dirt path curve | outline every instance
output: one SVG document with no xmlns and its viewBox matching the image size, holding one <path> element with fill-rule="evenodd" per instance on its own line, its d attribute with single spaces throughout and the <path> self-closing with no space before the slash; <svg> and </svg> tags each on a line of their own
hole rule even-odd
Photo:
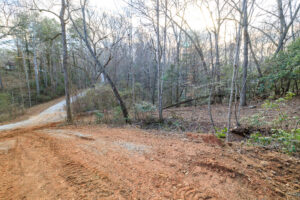
<svg viewBox="0 0 300 200">
<path fill-rule="evenodd" d="M 51 103 L 50 104 L 54 102 L 56 103 L 43 111 L 37 114 L 32 116 L 28 119 L 17 122 L 1 125 L 0 126 L 0 135 L 2 130 L 9 130 L 21 128 L 24 128 L 37 125 L 39 126 L 51 123 L 64 121 L 66 117 L 65 108 L 66 103 L 65 99 L 58 101 L 60 102 L 55 102 L 60 99 L 57 99 L 47 103 Z M 78 97 L 83 96 L 87 93 L 89 89 L 85 89 L 87 90 L 82 91 L 71 97 L 71 102 L 75 100 Z M 43 106 L 44 105 L 39 105 L 35 107 Z M 29 115 L 31 114 L 26 114 Z"/>
<path fill-rule="evenodd" d="M 58 122 L 64 120 L 66 116 L 64 109 L 65 105 L 65 100 L 63 100 L 45 110 L 39 114 L 31 117 L 29 119 L 22 121 L 14 123 L 12 123 L 0 126 L 0 131 L 5 130 L 9 130 L 18 128 L 22 128 L 30 126 L 39 125 L 55 122 Z"/>
</svg>

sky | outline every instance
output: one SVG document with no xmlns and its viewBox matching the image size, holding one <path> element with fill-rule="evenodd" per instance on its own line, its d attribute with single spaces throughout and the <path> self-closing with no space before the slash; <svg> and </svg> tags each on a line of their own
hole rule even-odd
<svg viewBox="0 0 300 200">
<path fill-rule="evenodd" d="M 90 0 L 90 5 L 92 5 L 100 9 L 106 10 L 106 11 L 108 10 L 113 12 L 117 12 L 121 10 L 122 10 L 122 8 L 126 7 L 126 5 L 123 0 Z"/>
<path fill-rule="evenodd" d="M 126 5 L 126 0 L 89 0 L 89 4 L 92 6 L 94 6 L 99 9 L 102 10 L 113 12 L 122 12 L 123 9 L 128 7 L 127 3 Z M 202 16 L 199 16 L 199 8 L 189 7 L 189 11 L 187 12 L 186 13 L 186 17 L 188 20 L 191 26 L 192 27 L 196 29 L 199 27 L 199 21 L 208 22 L 208 20 L 204 20 L 203 18 L 203 14 Z M 206 22 L 205 24 L 204 26 L 209 25 Z"/>
<path fill-rule="evenodd" d="M 196 30 L 206 29 L 207 27 L 211 29 L 212 25 L 209 14 L 205 9 L 201 12 L 197 6 L 189 6 L 187 9 L 185 17 L 191 27 Z M 126 0 L 89 0 L 89 4 L 101 10 L 103 10 L 113 12 L 120 12 L 124 9 L 123 8 L 127 7 Z M 269 6 L 270 8 L 270 4 L 274 4 L 275 0 L 255 0 L 258 4 L 266 9 L 268 9 Z"/>
<path fill-rule="evenodd" d="M 185 18 L 191 28 L 196 31 L 204 31 L 207 29 L 212 29 L 213 25 L 208 11 L 205 9 L 200 10 L 196 5 L 188 7 L 185 13 Z M 124 8 L 129 6 L 124 2 L 127 0 L 89 0 L 91 5 L 93 5 L 101 10 L 109 11 L 114 12 L 121 12 Z M 221 26 L 221 33 L 220 38 L 227 40 L 231 40 L 236 34 L 236 27 L 235 22 L 231 21 L 231 22 L 227 21 L 226 29 L 225 31 L 225 26 Z M 257 16 L 252 18 L 250 16 L 249 18 L 251 25 L 257 26 L 261 26 L 262 21 L 266 21 L 266 12 L 256 7 L 255 12 L 252 16 Z M 256 0 L 255 2 L 263 9 L 270 11 L 276 8 L 276 0 Z M 292 0 L 293 4 L 297 3 L 298 0 Z M 275 19 L 272 19 L 268 16 L 270 22 Z M 248 4 L 248 10 L 252 7 Z M 239 16 L 235 16 L 236 19 L 239 19 Z M 133 20 L 134 25 L 135 27 L 135 20 Z M 211 11 L 214 12 L 214 10 Z M 197 1 L 200 2 L 202 1 Z M 253 1 L 248 1 L 251 2 Z M 261 17 L 256 17 L 259 16 Z"/>
<path fill-rule="evenodd" d="M 208 12 L 203 9 L 201 13 L 200 9 L 196 6 L 189 6 L 186 12 L 185 20 L 186 18 L 186 20 L 193 30 L 198 30 L 196 31 L 205 30 L 208 26 L 208 28 L 212 27 L 212 23 L 209 16 Z M 124 8 L 128 8 L 128 6 L 126 2 L 126 0 L 89 0 L 89 5 L 94 7 L 100 10 L 113 13 L 119 13 L 124 11 Z M 270 9 L 270 4 L 276 5 L 276 4 L 275 0 L 256 0 L 256 2 L 260 4 L 259 5 L 265 9 Z M 234 34 L 236 28 L 232 27 L 228 27 L 226 32 L 230 34 Z M 43 13 L 50 17 L 55 18 L 52 14 L 47 13 Z M 48 1 L 49 0 L 45 0 L 44 1 L 47 5 Z M 59 7 L 57 7 L 57 13 L 59 13 Z M 139 19 L 135 19 L 137 20 L 132 20 L 135 21 L 139 21 Z"/>
</svg>

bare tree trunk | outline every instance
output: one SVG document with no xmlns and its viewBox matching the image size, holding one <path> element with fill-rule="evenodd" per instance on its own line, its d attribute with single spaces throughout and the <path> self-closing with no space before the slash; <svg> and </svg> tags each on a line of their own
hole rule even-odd
<svg viewBox="0 0 300 200">
<path fill-rule="evenodd" d="M 282 0 L 277 0 L 278 14 L 280 22 L 280 36 L 282 36 L 284 31 L 286 27 L 286 23 L 283 10 L 282 4 Z"/>
<path fill-rule="evenodd" d="M 29 106 L 31 107 L 32 106 L 31 97 L 31 91 L 29 79 L 28 72 L 28 70 L 26 66 L 26 61 L 24 53 L 22 48 L 21 47 L 21 52 L 22 56 L 23 66 L 25 75 L 26 83 L 28 91 Z"/>
<path fill-rule="evenodd" d="M 27 36 L 25 33 L 24 41 L 25 39 L 25 44 L 26 58 L 28 71 L 29 77 L 33 77 L 31 75 L 31 68 L 30 61 L 29 57 L 30 59 L 30 54 L 28 46 Z"/>
<path fill-rule="evenodd" d="M 3 90 L 4 89 L 1 76 L 1 71 L 0 73 L 0 90 Z"/>
<path fill-rule="evenodd" d="M 239 23 L 239 26 L 236 39 L 236 46 L 233 70 L 233 73 L 231 83 L 231 87 L 229 103 L 228 115 L 227 132 L 226 137 L 226 141 L 229 141 L 229 134 L 231 126 L 231 116 L 232 112 L 231 111 L 232 109 L 233 93 L 235 85 L 236 77 L 238 69 L 239 56 L 240 48 L 241 27 L 241 23 Z M 247 0 L 243 0 L 244 2 Z"/>
<path fill-rule="evenodd" d="M 61 23 L 62 45 L 63 59 L 62 64 L 64 75 L 65 93 L 66 102 L 67 118 L 67 122 L 70 123 L 72 122 L 72 118 L 70 100 L 69 82 L 68 71 L 68 63 L 67 58 L 68 60 L 68 54 L 66 36 L 66 29 L 65 24 L 66 26 L 65 19 L 66 4 L 65 0 L 61 0 L 60 22 Z"/>
<path fill-rule="evenodd" d="M 292 0 L 289 0 L 289 6 L 290 16 L 290 20 L 293 20 L 293 16 L 292 5 Z M 293 40 L 294 42 L 295 40 L 294 25 L 294 23 L 292 23 L 291 28 L 291 32 Z"/>
<path fill-rule="evenodd" d="M 159 0 L 156 0 L 156 15 L 157 19 L 156 26 L 157 24 L 156 33 L 156 37 L 157 41 L 156 46 L 156 51 L 157 67 L 157 71 L 158 75 L 157 79 L 158 85 L 158 106 L 159 120 L 161 121 L 163 120 L 162 109 L 162 89 L 161 84 L 162 72 L 160 60 L 160 16 L 160 8 L 159 4 L 160 4 Z"/>
<path fill-rule="evenodd" d="M 215 31 L 217 32 L 214 32 L 215 41 L 216 61 L 215 66 L 215 70 L 217 77 L 216 75 L 217 81 L 219 84 L 220 82 L 220 62 L 219 45 L 219 31 Z M 220 87 L 219 85 L 217 88 L 217 103 L 222 103 L 222 99 Z"/>
<path fill-rule="evenodd" d="M 57 72 L 57 67 L 55 59 L 55 54 L 54 45 L 52 45 L 51 50 L 51 56 L 50 58 L 52 62 L 53 68 L 53 74 L 54 82 L 53 86 L 54 90 L 54 93 L 56 93 L 57 87 L 57 75 L 58 77 Z"/>
<path fill-rule="evenodd" d="M 43 76 L 45 88 L 48 88 L 48 78 L 47 75 L 48 77 L 47 72 L 47 67 L 46 63 L 45 58 L 46 55 L 43 55 L 42 53 L 42 58 L 43 72 Z"/>
<path fill-rule="evenodd" d="M 152 84 L 152 104 L 155 105 L 155 103 L 156 97 L 155 99 L 156 95 L 156 89 L 157 89 L 156 85 L 157 81 L 158 73 L 157 67 L 154 67 L 154 78 Z"/>
<path fill-rule="evenodd" d="M 130 65 L 132 81 L 132 103 L 134 106 L 135 102 L 135 73 L 133 63 L 133 41 L 132 43 L 133 39 L 133 30 L 132 15 L 133 13 L 131 9 L 130 12 L 130 27 L 129 40 L 129 44 L 130 60 Z M 131 4 L 132 2 L 132 0 L 131 0 Z"/>
<path fill-rule="evenodd" d="M 129 122 L 129 116 L 126 106 L 119 93 L 115 85 L 111 79 L 105 71 L 103 73 L 111 87 L 114 93 L 115 97 L 116 97 L 122 111 L 124 118 L 126 122 Z"/>
<path fill-rule="evenodd" d="M 180 29 L 179 33 L 176 31 L 175 26 L 177 24 L 173 23 L 172 23 L 172 27 L 174 35 L 175 35 L 176 41 L 176 54 L 175 63 L 176 77 L 175 94 L 175 102 L 178 103 L 179 103 L 179 98 L 180 98 L 179 94 L 180 86 L 180 54 L 182 34 L 182 30 Z M 172 22 L 174 21 L 170 21 Z"/>
<path fill-rule="evenodd" d="M 163 65 L 160 67 L 166 69 L 167 67 L 167 62 L 166 58 L 167 50 L 167 16 L 165 16 L 163 36 Z M 163 108 L 162 109 L 163 93 L 163 88 L 164 82 L 163 78 L 164 74 L 164 70 L 162 68 L 160 77 L 161 75 L 160 91 L 161 89 L 160 96 L 161 94 L 160 98 L 161 114 L 160 120 L 163 120 L 163 116 L 162 112 Z M 166 15 L 168 7 L 168 0 L 165 0 L 165 15 Z"/>
<path fill-rule="evenodd" d="M 249 42 L 248 31 L 248 23 L 247 4 L 247 0 L 243 0 L 243 33 L 244 41 L 243 54 L 244 58 L 243 63 L 243 71 L 242 84 L 242 88 L 240 98 L 240 106 L 246 106 L 247 104 L 246 100 L 247 86 L 247 79 L 248 61 L 248 46 Z"/>
<path fill-rule="evenodd" d="M 297 15 L 300 9 L 300 5 L 299 3 L 288 25 L 287 26 L 285 18 L 284 16 L 282 4 L 282 0 L 277 0 L 278 12 L 280 23 L 280 36 L 277 48 L 274 55 L 275 56 L 283 49 L 286 37 L 289 29 L 293 24 L 293 23 L 297 17 Z"/>
<path fill-rule="evenodd" d="M 235 108 L 234 106 L 234 114 L 236 125 L 236 127 L 239 127 L 240 125 L 239 118 L 237 112 L 238 108 L 237 110 L 238 98 L 237 100 L 238 90 L 237 83 L 235 80 L 234 85 L 235 89 L 234 102 L 235 106 L 234 104 Z M 238 69 L 237 72 L 236 77 L 238 77 Z"/>
<path fill-rule="evenodd" d="M 36 43 L 36 34 L 34 30 L 33 37 L 33 57 L 34 55 L 33 59 L 34 65 L 35 76 L 36 90 L 38 96 L 40 93 L 39 78 L 39 73 L 37 61 Z"/>
<path fill-rule="evenodd" d="M 47 62 L 49 71 L 50 81 L 51 91 L 54 92 L 54 73 L 53 69 L 52 56 L 52 44 L 51 42 L 49 53 L 47 57 Z"/>
<path fill-rule="evenodd" d="M 80 37 L 85 43 L 87 48 L 98 67 L 100 68 L 99 75 L 104 74 L 104 76 L 109 83 L 120 106 L 123 114 L 124 120 L 125 118 L 126 123 L 130 122 L 129 117 L 129 115 L 126 106 L 121 97 L 115 85 L 112 80 L 105 71 L 105 67 L 101 64 L 96 55 L 96 54 L 95 50 L 94 52 L 89 42 L 88 38 L 87 27 L 86 23 L 85 12 L 86 0 L 85 0 L 81 6 L 83 27 L 83 35 L 78 29 L 71 15 L 70 18 L 76 31 Z M 108 61 L 106 64 L 107 64 L 110 62 Z"/>
<path fill-rule="evenodd" d="M 259 76 L 260 77 L 262 77 L 263 76 L 261 70 L 259 63 L 255 55 L 253 48 L 252 43 L 250 39 L 249 34 L 248 37 L 249 45 L 252 56 L 254 60 L 254 62 L 256 66 Z"/>
<path fill-rule="evenodd" d="M 212 50 L 213 46 L 212 41 L 211 34 L 209 31 L 210 48 L 211 64 L 212 68 L 211 77 L 211 81 L 209 87 L 209 91 L 208 108 L 209 116 L 214 133 L 214 134 L 216 133 L 216 129 L 213 118 L 211 110 L 211 99 L 213 95 L 214 88 L 213 83 L 214 85 L 214 78 L 215 70 L 213 60 L 213 52 Z"/>
</svg>

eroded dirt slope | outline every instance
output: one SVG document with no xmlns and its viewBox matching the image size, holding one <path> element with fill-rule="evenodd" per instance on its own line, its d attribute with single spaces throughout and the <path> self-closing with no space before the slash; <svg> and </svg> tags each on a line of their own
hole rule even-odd
<svg viewBox="0 0 300 200">
<path fill-rule="evenodd" d="M 300 161 L 295 158 L 261 149 L 240 147 L 235 145 L 225 146 L 208 136 L 200 136 L 195 134 L 177 135 L 169 135 L 145 132 L 139 129 L 125 128 L 113 128 L 90 126 L 73 126 L 61 127 L 54 124 L 2 132 L 0 138 L 0 199 L 196 199 L 299 199 L 300 182 Z"/>
</svg>

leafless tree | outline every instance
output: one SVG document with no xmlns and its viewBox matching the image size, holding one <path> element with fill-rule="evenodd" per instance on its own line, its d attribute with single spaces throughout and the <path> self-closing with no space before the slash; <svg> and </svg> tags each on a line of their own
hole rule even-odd
<svg viewBox="0 0 300 200">
<path fill-rule="evenodd" d="M 93 48 L 89 38 L 87 25 L 86 18 L 86 10 L 87 0 L 82 0 L 81 3 L 80 8 L 82 16 L 82 22 L 83 30 L 80 30 L 72 16 L 71 14 L 70 18 L 76 31 L 80 37 L 84 42 L 91 56 L 93 57 L 94 61 L 99 68 L 98 74 L 97 78 L 98 77 L 103 73 L 105 77 L 110 85 L 119 104 L 123 113 L 123 116 L 126 122 L 129 122 L 129 117 L 127 109 L 125 104 L 123 100 L 120 95 L 116 86 L 106 71 L 105 68 L 109 63 L 112 58 L 110 53 L 110 55 L 108 59 L 104 65 L 100 62 L 97 56 L 97 49 L 94 42 L 94 48 Z M 69 14 L 72 11 L 70 10 L 69 10 Z M 101 40 L 104 38 L 98 38 Z"/>
<path fill-rule="evenodd" d="M 68 50 L 67 46 L 66 25 L 66 21 L 68 17 L 66 14 L 67 9 L 68 5 L 68 0 L 61 0 L 61 4 L 60 13 L 58 14 L 50 9 L 51 8 L 40 8 L 37 3 L 33 0 L 33 6 L 30 10 L 36 10 L 42 12 L 47 12 L 52 14 L 58 18 L 60 22 L 62 46 L 62 59 L 63 57 L 62 66 L 64 74 L 64 82 L 65 90 L 66 104 L 67 122 L 70 123 L 72 122 L 71 104 L 70 95 L 70 87 L 68 71 Z"/>
<path fill-rule="evenodd" d="M 67 4 L 66 0 L 61 0 L 61 8 L 59 17 L 60 21 L 61 29 L 62 49 L 63 57 L 62 65 L 64 73 L 65 90 L 66 100 L 67 119 L 67 122 L 71 123 L 72 122 L 72 118 L 70 100 L 70 93 L 69 89 L 70 87 L 69 83 L 68 68 L 68 50 L 67 46 L 66 27 L 66 22 L 65 15 L 67 8 Z"/>
<path fill-rule="evenodd" d="M 156 38 L 156 57 L 158 76 L 158 108 L 159 118 L 162 122 L 163 119 L 162 110 L 162 74 L 161 63 L 160 46 L 160 1 L 158 0 L 156 0 Z"/>
<path fill-rule="evenodd" d="M 229 102 L 228 116 L 227 131 L 226 137 L 226 141 L 229 141 L 230 137 L 229 132 L 230 134 L 231 122 L 232 108 L 233 96 L 236 78 L 238 70 L 239 58 L 240 51 L 241 35 L 241 26 L 243 18 L 243 14 L 246 8 L 245 5 L 247 1 L 248 0 L 243 0 L 243 8 L 241 13 L 240 14 L 240 21 L 238 24 L 238 29 L 236 37 L 236 41 L 235 54 L 233 66 L 233 73 L 231 82 L 231 86 Z"/>
<path fill-rule="evenodd" d="M 17 6 L 16 4 L 17 2 L 6 0 L 2 0 L 0 3 L 0 40 L 12 34 L 15 29 L 19 26 L 19 23 L 13 23 L 13 20 L 18 12 Z"/>
<path fill-rule="evenodd" d="M 248 64 L 248 47 L 249 43 L 248 24 L 248 2 L 247 0 L 243 0 L 243 58 L 244 56 L 243 61 L 242 69 L 243 67 L 242 81 L 242 85 L 240 97 L 240 106 L 246 106 L 247 104 L 246 100 L 247 90 L 247 82 Z"/>
</svg>

